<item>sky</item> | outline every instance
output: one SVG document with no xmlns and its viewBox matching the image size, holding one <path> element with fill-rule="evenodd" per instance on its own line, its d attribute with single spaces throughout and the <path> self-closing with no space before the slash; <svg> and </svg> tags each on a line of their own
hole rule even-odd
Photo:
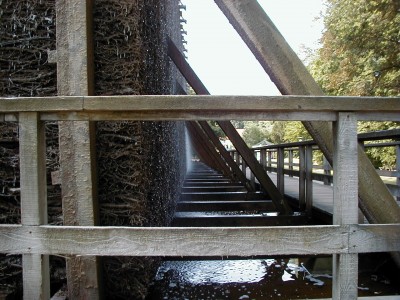
<svg viewBox="0 0 400 300">
<path fill-rule="evenodd" d="M 181 0 L 186 7 L 186 11 L 183 11 L 183 16 L 187 21 L 183 29 L 187 31 L 186 42 L 188 61 L 210 92 L 215 95 L 276 95 L 280 94 L 265 72 L 223 14 L 213 0 Z M 296 53 L 303 59 L 305 55 L 304 48 L 317 49 L 323 29 L 322 21 L 319 17 L 324 8 L 324 0 L 257 0 Z"/>
</svg>

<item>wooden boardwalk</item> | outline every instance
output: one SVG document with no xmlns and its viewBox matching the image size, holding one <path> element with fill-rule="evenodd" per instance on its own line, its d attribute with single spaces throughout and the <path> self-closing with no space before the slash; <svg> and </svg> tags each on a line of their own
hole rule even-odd
<svg viewBox="0 0 400 300">
<path fill-rule="evenodd" d="M 330 185 L 325 185 L 321 182 L 317 181 L 313 181 L 313 206 L 321 210 L 330 214 L 333 214 L 333 187 Z M 285 174 L 284 189 L 284 193 L 292 198 L 299 199 L 299 177 L 290 177 Z M 275 184 L 277 183 L 277 173 L 267 173 Z"/>
</svg>

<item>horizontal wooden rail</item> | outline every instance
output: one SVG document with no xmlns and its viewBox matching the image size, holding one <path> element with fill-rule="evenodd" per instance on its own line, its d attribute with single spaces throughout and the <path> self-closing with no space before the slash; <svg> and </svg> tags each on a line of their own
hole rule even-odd
<svg viewBox="0 0 400 300">
<path fill-rule="evenodd" d="M 127 119 L 148 120 L 228 120 L 232 119 L 245 120 L 308 120 L 335 121 L 337 118 L 336 113 L 342 111 L 356 112 L 358 120 L 400 120 L 400 97 L 341 97 L 319 96 L 213 96 L 207 95 L 185 96 L 158 95 L 140 96 L 86 96 L 27 98 L 0 98 L 0 113 L 6 114 L 31 111 L 40 112 L 42 120 L 123 120 Z"/>
<path fill-rule="evenodd" d="M 178 227 L 88 227 L 0 225 L 0 252 L 14 254 L 80 255 L 119 256 L 245 256 L 260 255 L 303 255 L 357 253 L 389 251 L 400 251 L 400 224 L 386 224 L 383 225 L 300 226 L 264 227 L 205 227 L 201 228 L 195 227 L 190 228 Z"/>
</svg>

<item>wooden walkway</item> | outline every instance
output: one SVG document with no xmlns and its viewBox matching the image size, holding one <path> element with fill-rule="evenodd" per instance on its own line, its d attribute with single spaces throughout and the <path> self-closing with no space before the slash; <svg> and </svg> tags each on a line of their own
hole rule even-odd
<svg viewBox="0 0 400 300">
<path fill-rule="evenodd" d="M 313 206 L 321 210 L 330 214 L 333 214 L 333 187 L 330 185 L 325 185 L 321 182 L 317 181 L 313 181 Z M 284 189 L 284 193 L 292 198 L 299 199 L 299 177 L 290 177 L 285 174 Z M 277 183 L 277 173 L 267 173 L 275 184 Z"/>
</svg>

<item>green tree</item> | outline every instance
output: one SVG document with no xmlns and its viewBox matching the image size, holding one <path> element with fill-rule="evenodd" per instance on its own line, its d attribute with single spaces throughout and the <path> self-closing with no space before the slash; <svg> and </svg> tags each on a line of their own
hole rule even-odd
<svg viewBox="0 0 400 300">
<path fill-rule="evenodd" d="M 318 52 L 309 66 L 310 71 L 327 95 L 382 96 L 398 96 L 400 92 L 400 1 L 396 0 L 327 0 L 327 9 L 324 17 L 325 29 L 322 39 L 322 47 Z M 391 168 L 394 164 L 394 150 L 387 148 L 374 148 L 366 151 L 376 167 Z M 392 122 L 360 122 L 358 131 L 363 132 L 398 128 L 400 124 Z"/>
<path fill-rule="evenodd" d="M 267 138 L 268 133 L 259 126 L 255 125 L 252 125 L 248 127 L 247 126 L 243 134 L 243 138 L 247 145 L 251 147 L 259 143 Z"/>
<path fill-rule="evenodd" d="M 362 96 L 369 95 L 394 96 L 399 95 L 400 89 L 400 16 L 399 12 L 400 6 L 400 0 L 327 0 L 328 7 L 324 18 L 325 26 L 325 31 L 322 38 L 322 47 L 317 53 L 316 57 L 310 66 L 311 72 L 327 94 L 334 95 L 358 95 Z"/>
</svg>

